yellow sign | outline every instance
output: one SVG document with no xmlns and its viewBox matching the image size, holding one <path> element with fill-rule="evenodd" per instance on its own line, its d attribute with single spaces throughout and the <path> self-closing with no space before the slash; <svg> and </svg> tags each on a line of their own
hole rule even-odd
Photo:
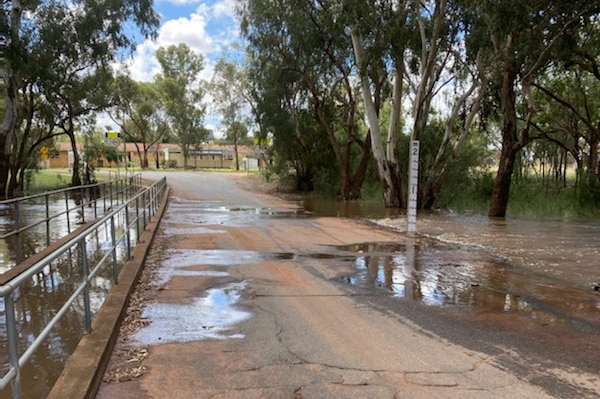
<svg viewBox="0 0 600 399">
<path fill-rule="evenodd" d="M 105 133 L 106 138 L 115 139 L 119 138 L 119 132 L 111 131 Z"/>
<path fill-rule="evenodd" d="M 48 148 L 45 146 L 44 146 L 40 148 L 40 152 L 42 160 L 43 159 L 47 159 L 48 157 Z"/>
</svg>

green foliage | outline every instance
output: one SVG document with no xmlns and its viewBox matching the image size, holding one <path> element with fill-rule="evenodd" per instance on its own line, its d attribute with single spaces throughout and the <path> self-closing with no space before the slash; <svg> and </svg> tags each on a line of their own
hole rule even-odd
<svg viewBox="0 0 600 399">
<path fill-rule="evenodd" d="M 166 101 L 160 92 L 157 82 L 137 82 L 126 76 L 118 76 L 112 87 L 115 99 L 115 106 L 110 113 L 113 121 L 119 125 L 122 138 L 129 142 L 135 142 L 140 143 L 139 156 L 142 168 L 147 168 L 149 164 L 147 155 L 151 148 L 162 142 L 171 133 L 166 112 Z"/>
<path fill-rule="evenodd" d="M 105 110 L 110 104 L 109 91 L 113 62 L 133 51 L 140 36 L 154 37 L 159 23 L 159 18 L 153 7 L 153 0 L 141 0 L 87 1 L 77 0 L 73 1 L 36 1 L 4 2 L 0 17 L 0 31 L 9 39 L 1 47 L 0 76 L 6 88 L 0 96 L 5 107 L 0 132 L 0 196 L 9 195 L 23 183 L 19 178 L 35 159 L 35 155 L 41 144 L 57 135 L 65 134 L 75 141 L 75 131 L 79 126 L 92 124 L 96 113 Z M 79 153 L 75 152 L 76 163 L 73 169 L 73 184 L 79 181 L 78 162 Z"/>
<path fill-rule="evenodd" d="M 574 190 L 576 195 L 577 203 L 582 209 L 595 209 L 596 213 L 600 213 L 600 182 L 595 174 L 591 173 L 585 173 L 580 178 L 580 182 Z"/>
<path fill-rule="evenodd" d="M 247 76 L 247 71 L 239 67 L 237 63 L 223 56 L 217 63 L 214 69 L 214 73 L 209 85 L 209 89 L 212 93 L 214 100 L 214 107 L 222 117 L 222 123 L 225 127 L 226 141 L 232 144 L 238 144 L 246 139 L 249 130 L 247 117 L 244 113 L 245 106 L 251 105 L 253 101 Z M 235 168 L 239 168 L 238 164 Z"/>
<path fill-rule="evenodd" d="M 166 48 L 159 48 L 156 52 L 156 56 L 161 68 L 161 73 L 155 77 L 156 84 L 162 95 L 166 105 L 166 110 L 173 134 L 176 136 L 181 148 L 184 160 L 183 168 L 187 168 L 190 149 L 199 147 L 208 137 L 209 131 L 202 125 L 205 113 L 205 107 L 200 105 L 204 94 L 204 89 L 199 83 L 199 74 L 204 68 L 204 57 L 200 54 L 194 53 L 187 44 L 170 45 Z"/>
<path fill-rule="evenodd" d="M 569 178 L 566 189 L 558 190 L 548 186 L 546 181 L 539 177 L 531 176 L 531 177 L 513 182 L 511 189 L 511 196 L 507 214 L 512 217 L 600 217 L 600 186 L 595 176 L 589 176 L 577 185 L 574 177 Z M 461 212 L 485 213 L 490 199 L 495 175 L 490 172 L 478 172 L 471 175 L 467 185 L 458 190 L 445 208 Z"/>
<path fill-rule="evenodd" d="M 28 170 L 26 174 L 26 188 L 25 195 L 31 195 L 42 192 L 65 188 L 69 186 L 69 181 L 67 176 L 59 173 L 40 171 Z"/>
<path fill-rule="evenodd" d="M 600 131 L 597 121 L 600 42 L 597 23 L 598 3 L 586 1 L 455 0 L 446 2 L 375 2 L 330 0 L 315 2 L 276 0 L 268 3 L 252 0 L 240 4 L 242 31 L 248 41 L 249 68 L 247 77 L 256 106 L 253 110 L 262 136 L 273 135 L 274 172 L 293 177 L 296 187 L 328 194 L 343 192 L 351 184 L 361 185 L 361 148 L 367 135 L 362 122 L 368 119 L 375 142 L 361 195 L 381 196 L 383 186 L 385 200 L 407 190 L 409 135 L 394 135 L 401 130 L 385 129 L 392 120 L 395 128 L 403 123 L 393 111 L 397 105 L 412 106 L 410 133 L 421 140 L 420 182 L 422 187 L 421 204 L 426 196 L 433 207 L 451 207 L 467 203 L 492 204 L 496 215 L 502 214 L 504 194 L 490 201 L 492 193 L 514 188 L 517 192 L 510 201 L 518 201 L 521 184 L 531 178 L 531 163 L 551 165 L 552 174 L 562 174 L 567 166 L 593 172 L 597 166 Z M 593 204 L 595 176 L 571 195 L 579 200 Z M 402 76 L 403 88 L 392 99 L 394 75 Z M 507 173 L 493 173 L 499 155 L 505 162 Z M 444 96 L 444 108 L 437 121 L 434 107 Z M 491 137 L 495 135 L 497 152 L 490 155 Z M 395 158 L 387 145 L 398 149 L 398 171 Z M 553 189 L 559 189 L 562 183 L 556 180 Z M 399 185 L 397 194 L 388 188 Z M 525 149 L 527 154 L 512 162 Z"/>
<path fill-rule="evenodd" d="M 162 160 L 161 163 L 161 167 L 164 169 L 173 169 L 177 167 L 177 161 L 175 160 L 171 160 L 165 161 L 167 160 Z"/>
</svg>

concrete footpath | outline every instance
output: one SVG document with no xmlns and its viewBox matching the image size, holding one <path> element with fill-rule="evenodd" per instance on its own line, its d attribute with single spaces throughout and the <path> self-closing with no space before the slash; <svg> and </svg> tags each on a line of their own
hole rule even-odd
<svg viewBox="0 0 600 399">
<path fill-rule="evenodd" d="M 124 266 L 119 276 L 119 284 L 112 287 L 102 306 L 94 318 L 91 333 L 84 336 L 76 348 L 47 398 L 48 399 L 81 399 L 94 398 L 98 389 L 119 333 L 119 328 L 126 312 L 130 296 L 134 289 L 143 268 L 146 257 L 152 245 L 161 219 L 166 209 L 171 190 L 167 187 L 162 203 L 140 238 L 140 242 L 135 247 L 132 253 L 132 258 Z"/>
</svg>

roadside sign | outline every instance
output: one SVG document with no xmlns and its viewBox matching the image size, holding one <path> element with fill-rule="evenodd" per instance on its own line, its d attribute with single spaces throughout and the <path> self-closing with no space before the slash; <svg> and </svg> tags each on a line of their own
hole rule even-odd
<svg viewBox="0 0 600 399">
<path fill-rule="evenodd" d="M 40 148 L 40 152 L 42 160 L 43 159 L 48 159 L 48 148 L 45 146 L 44 146 Z"/>
<path fill-rule="evenodd" d="M 116 148 L 119 147 L 119 146 L 121 142 L 119 138 L 107 138 L 109 137 L 105 138 L 105 145 L 107 146 Z"/>
</svg>

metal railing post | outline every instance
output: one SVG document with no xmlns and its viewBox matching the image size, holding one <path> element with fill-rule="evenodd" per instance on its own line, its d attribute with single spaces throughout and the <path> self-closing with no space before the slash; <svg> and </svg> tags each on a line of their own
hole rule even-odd
<svg viewBox="0 0 600 399">
<path fill-rule="evenodd" d="M 23 253 L 22 249 L 20 229 L 20 219 L 19 204 L 20 203 L 16 202 L 14 207 L 15 211 L 15 228 L 16 234 L 15 238 L 16 250 L 17 254 L 16 255 L 16 260 L 17 264 L 21 262 L 22 258 L 22 253 Z"/>
<path fill-rule="evenodd" d="M 85 223 L 85 202 L 86 204 L 85 195 L 85 190 L 82 188 L 80 188 L 79 192 L 80 196 L 81 206 L 81 213 L 82 223 Z"/>
<path fill-rule="evenodd" d="M 112 180 L 109 184 L 110 198 L 110 206 L 112 209 L 113 205 L 113 183 Z"/>
<path fill-rule="evenodd" d="M 115 219 L 114 221 L 115 216 L 113 215 L 111 218 L 111 234 L 112 252 L 113 274 L 113 279 L 115 284 L 118 284 L 118 264 L 117 257 L 116 240 L 116 236 Z"/>
<path fill-rule="evenodd" d="M 92 191 L 90 195 L 90 201 L 93 201 L 94 211 L 94 218 L 97 219 L 97 206 L 98 198 L 96 190 L 98 189 L 98 194 L 99 192 L 99 186 L 93 186 L 92 189 Z"/>
<path fill-rule="evenodd" d="M 125 223 L 126 239 L 127 259 L 131 259 L 131 240 L 130 227 L 129 208 L 129 204 L 126 204 L 124 209 L 125 211 Z M 136 201 L 137 203 L 137 198 Z"/>
<path fill-rule="evenodd" d="M 146 191 L 142 193 L 143 214 L 143 229 L 144 231 L 148 223 L 147 222 L 147 212 L 146 212 L 149 202 L 146 198 L 147 192 L 148 191 Z"/>
<path fill-rule="evenodd" d="M 151 215 L 153 218 L 156 212 L 157 206 L 158 187 L 156 186 L 152 186 L 151 190 L 152 192 L 152 215 Z"/>
<path fill-rule="evenodd" d="M 50 246 L 50 222 L 49 201 L 49 196 L 47 193 L 45 196 L 45 202 L 46 230 L 46 246 Z"/>
<path fill-rule="evenodd" d="M 139 242 L 140 224 L 140 213 L 139 206 L 140 208 L 139 201 L 139 197 L 136 197 L 136 239 L 136 243 Z"/>
<path fill-rule="evenodd" d="M 90 300 L 89 283 L 88 279 L 89 277 L 88 264 L 86 243 L 85 236 L 79 242 L 81 254 L 82 268 L 82 278 L 84 285 L 83 293 L 84 299 L 85 325 L 86 332 L 91 332 L 91 328 L 92 320 Z"/>
<path fill-rule="evenodd" d="M 103 207 L 103 211 L 105 214 L 107 210 L 106 203 L 106 184 L 103 184 L 102 187 L 102 191 Z"/>
<path fill-rule="evenodd" d="M 15 376 L 11 382 L 12 394 L 12 399 L 21 399 L 21 390 L 22 392 L 20 373 L 18 347 L 18 337 L 15 313 L 14 291 L 4 298 L 5 309 L 6 327 L 9 363 L 11 369 L 15 371 Z"/>
<path fill-rule="evenodd" d="M 68 191 L 65 191 L 65 205 L 67 220 L 67 230 L 69 234 L 71 233 L 70 222 L 70 213 L 68 199 L 68 195 L 69 195 Z"/>
</svg>

